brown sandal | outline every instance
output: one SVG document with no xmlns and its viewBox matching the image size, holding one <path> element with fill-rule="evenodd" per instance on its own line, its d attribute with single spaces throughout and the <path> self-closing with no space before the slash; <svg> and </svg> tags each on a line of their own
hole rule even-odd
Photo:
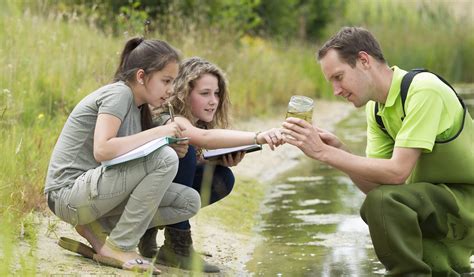
<svg viewBox="0 0 474 277">
<path fill-rule="evenodd" d="M 124 263 L 114 258 L 108 257 L 98 254 L 93 254 L 93 260 L 99 262 L 100 264 L 107 265 L 113 267 L 131 271 L 134 271 L 142 273 L 151 271 L 152 275 L 158 275 L 162 272 L 155 267 L 152 263 L 146 260 L 140 258 L 132 259 Z"/>
<path fill-rule="evenodd" d="M 81 242 L 65 237 L 60 237 L 59 242 L 58 240 L 58 245 L 65 249 L 70 251 L 81 255 L 86 258 L 93 259 L 93 255 L 96 254 L 95 250 L 91 247 Z"/>
</svg>

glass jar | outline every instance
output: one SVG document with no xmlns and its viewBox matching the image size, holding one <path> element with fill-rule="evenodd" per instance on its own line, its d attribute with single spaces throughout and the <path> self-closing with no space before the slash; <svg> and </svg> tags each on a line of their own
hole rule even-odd
<svg viewBox="0 0 474 277">
<path fill-rule="evenodd" d="M 310 123 L 312 123 L 312 116 L 313 112 L 314 102 L 311 98 L 304 96 L 299 95 L 295 95 L 291 97 L 289 102 L 287 111 L 286 118 L 291 117 L 300 118 Z"/>
</svg>

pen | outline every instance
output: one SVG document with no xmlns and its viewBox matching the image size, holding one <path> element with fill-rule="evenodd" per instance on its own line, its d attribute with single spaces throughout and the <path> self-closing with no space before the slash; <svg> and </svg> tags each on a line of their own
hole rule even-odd
<svg viewBox="0 0 474 277">
<path fill-rule="evenodd" d="M 174 122 L 174 113 L 172 105 L 169 101 L 168 103 L 168 107 L 170 115 L 170 118 L 171 122 Z"/>
</svg>

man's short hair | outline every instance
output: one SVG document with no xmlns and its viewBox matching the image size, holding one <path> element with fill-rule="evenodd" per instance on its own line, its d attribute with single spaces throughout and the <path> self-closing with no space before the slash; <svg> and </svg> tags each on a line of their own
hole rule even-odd
<svg viewBox="0 0 474 277">
<path fill-rule="evenodd" d="M 367 30 L 361 27 L 343 27 L 339 32 L 332 37 L 322 46 L 318 52 L 318 61 L 322 59 L 326 55 L 329 50 L 333 49 L 337 51 L 341 60 L 347 63 L 352 67 L 355 67 L 359 52 L 364 51 L 380 62 L 386 63 L 385 59 L 382 53 L 380 45 L 373 35 Z"/>
</svg>

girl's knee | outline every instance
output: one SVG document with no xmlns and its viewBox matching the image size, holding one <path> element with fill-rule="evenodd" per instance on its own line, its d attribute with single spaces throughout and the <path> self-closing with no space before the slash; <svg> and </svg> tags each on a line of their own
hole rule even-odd
<svg viewBox="0 0 474 277">
<path fill-rule="evenodd" d="M 175 150 L 168 146 L 165 146 L 153 152 L 152 155 L 148 156 L 147 163 L 147 167 L 151 167 L 153 168 L 147 168 L 150 172 L 165 167 L 169 171 L 173 171 L 175 175 L 178 169 L 179 159 L 177 154 Z"/>
<path fill-rule="evenodd" d="M 163 147 L 161 151 L 161 158 L 167 165 L 172 166 L 177 168 L 177 167 L 179 163 L 179 158 L 175 150 L 172 148 L 168 146 L 164 147 Z"/>
<path fill-rule="evenodd" d="M 212 184 L 212 188 L 210 198 L 208 203 L 205 203 L 205 206 L 216 202 L 224 198 L 230 194 L 233 188 L 235 180 L 234 176 L 232 172 L 229 168 L 221 166 L 217 166 L 213 177 Z"/>
<path fill-rule="evenodd" d="M 183 195 L 188 201 L 187 205 L 187 209 L 191 215 L 192 216 L 196 215 L 198 212 L 201 206 L 201 199 L 200 194 L 196 190 L 192 188 L 186 187 L 186 188 L 183 193 Z"/>
<path fill-rule="evenodd" d="M 222 191 L 223 196 L 228 196 L 226 195 L 230 194 L 233 189 L 235 182 L 235 177 L 233 173 L 230 168 L 226 167 L 220 167 L 218 172 L 220 181 L 221 181 Z"/>
<path fill-rule="evenodd" d="M 224 185 L 223 197 L 225 197 L 229 195 L 232 191 L 234 186 L 234 182 L 225 182 Z"/>
</svg>

